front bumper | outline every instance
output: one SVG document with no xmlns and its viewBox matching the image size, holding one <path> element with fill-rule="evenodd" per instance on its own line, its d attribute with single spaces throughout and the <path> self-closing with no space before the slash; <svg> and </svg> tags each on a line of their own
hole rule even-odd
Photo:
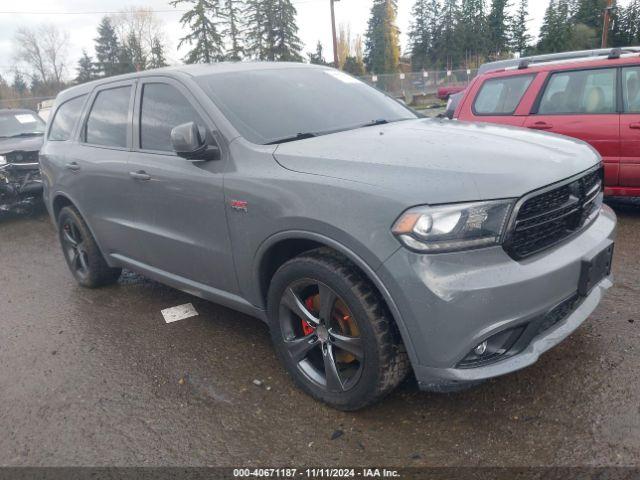
<svg viewBox="0 0 640 480">
<path fill-rule="evenodd" d="M 576 295 L 583 260 L 606 248 L 615 235 L 616 217 L 610 207 L 604 206 L 598 218 L 590 227 L 571 239 L 547 251 L 522 261 L 512 260 L 501 247 L 457 253 L 434 255 L 420 255 L 402 248 L 389 258 L 377 272 L 389 291 L 402 318 L 401 330 L 420 386 L 425 389 L 434 389 L 463 382 L 475 382 L 513 372 L 535 363 L 541 354 L 559 343 L 577 328 L 596 308 L 604 293 L 612 285 L 611 278 L 605 278 L 585 297 L 579 298 L 568 315 L 533 338 L 515 354 L 502 356 L 493 363 L 473 368 L 461 368 L 457 365 L 480 343 L 498 333 L 517 327 L 524 327 L 543 318 L 557 306 Z"/>
</svg>

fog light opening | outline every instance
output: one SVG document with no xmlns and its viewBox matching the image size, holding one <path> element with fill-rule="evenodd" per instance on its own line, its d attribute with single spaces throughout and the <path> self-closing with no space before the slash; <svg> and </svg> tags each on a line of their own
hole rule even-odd
<svg viewBox="0 0 640 480">
<path fill-rule="evenodd" d="M 488 364 L 499 360 L 508 353 L 525 329 L 525 325 L 516 328 L 507 330 L 496 334 L 474 347 L 463 360 L 458 363 L 458 368 L 473 368 Z"/>
</svg>

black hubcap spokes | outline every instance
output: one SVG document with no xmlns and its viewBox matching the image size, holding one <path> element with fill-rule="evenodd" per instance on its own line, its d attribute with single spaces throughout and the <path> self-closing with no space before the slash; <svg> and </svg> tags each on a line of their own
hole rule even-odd
<svg viewBox="0 0 640 480">
<path fill-rule="evenodd" d="M 311 380 L 332 392 L 345 391 L 354 386 L 360 376 L 364 360 L 364 354 L 357 324 L 343 300 L 327 286 L 317 281 L 306 280 L 290 285 L 286 290 L 281 301 L 280 318 L 286 348 L 299 369 Z"/>
<path fill-rule="evenodd" d="M 85 249 L 82 237 L 76 225 L 72 222 L 68 222 L 63 225 L 62 239 L 65 253 L 73 270 L 82 276 L 87 275 L 89 270 L 87 253 Z"/>
</svg>

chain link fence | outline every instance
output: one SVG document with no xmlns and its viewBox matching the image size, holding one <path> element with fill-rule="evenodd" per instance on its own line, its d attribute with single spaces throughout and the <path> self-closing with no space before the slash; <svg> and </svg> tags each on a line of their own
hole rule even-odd
<svg viewBox="0 0 640 480">
<path fill-rule="evenodd" d="M 477 69 L 461 70 L 437 71 L 426 71 L 407 73 L 372 75 L 367 75 L 359 78 L 363 81 L 397 98 L 403 98 L 408 104 L 419 103 L 423 100 L 426 101 L 438 92 L 438 89 L 445 87 L 466 87 L 477 74 Z"/>
</svg>

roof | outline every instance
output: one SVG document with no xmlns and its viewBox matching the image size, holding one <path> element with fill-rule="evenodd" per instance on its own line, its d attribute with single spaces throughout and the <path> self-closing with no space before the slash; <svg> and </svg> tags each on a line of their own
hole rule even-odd
<svg viewBox="0 0 640 480">
<path fill-rule="evenodd" d="M 131 79 L 162 75 L 197 77 L 214 74 L 249 71 L 282 69 L 301 68 L 330 68 L 325 66 L 307 64 L 296 62 L 273 62 L 250 61 L 246 62 L 218 62 L 210 64 L 198 64 L 173 66 L 150 70 L 148 70 L 103 78 L 68 88 L 59 93 L 57 98 L 58 102 L 88 93 L 93 90 L 96 86 Z"/>
</svg>

